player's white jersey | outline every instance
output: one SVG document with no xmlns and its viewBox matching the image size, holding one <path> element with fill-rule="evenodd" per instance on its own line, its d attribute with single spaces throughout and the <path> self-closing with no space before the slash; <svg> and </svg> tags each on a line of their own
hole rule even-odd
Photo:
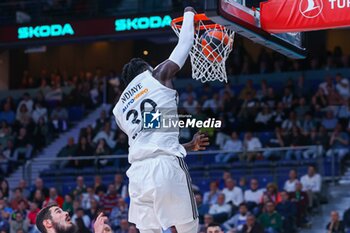
<svg viewBox="0 0 350 233">
<path fill-rule="evenodd" d="M 161 127 L 161 117 L 171 114 L 173 122 L 177 120 L 177 110 L 178 96 L 176 91 L 163 85 L 153 77 L 151 71 L 146 71 L 134 78 L 132 82 L 127 86 L 113 110 L 116 121 L 119 127 L 128 135 L 129 149 L 129 162 L 131 163 L 160 155 L 166 155 L 183 157 L 187 154 L 184 148 L 179 142 L 179 128 L 173 127 L 166 129 Z M 145 124 L 152 122 L 157 125 L 150 124 L 154 129 L 150 129 Z"/>
</svg>

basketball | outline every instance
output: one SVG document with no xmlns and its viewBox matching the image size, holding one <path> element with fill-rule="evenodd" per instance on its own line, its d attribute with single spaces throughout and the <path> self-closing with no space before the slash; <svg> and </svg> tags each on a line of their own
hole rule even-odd
<svg viewBox="0 0 350 233">
<path fill-rule="evenodd" d="M 222 54 L 224 49 L 230 42 L 230 38 L 228 34 L 221 30 L 215 29 L 214 29 L 206 31 L 201 37 L 200 42 L 202 52 L 209 61 L 215 62 L 213 61 L 221 62 L 223 58 Z"/>
</svg>

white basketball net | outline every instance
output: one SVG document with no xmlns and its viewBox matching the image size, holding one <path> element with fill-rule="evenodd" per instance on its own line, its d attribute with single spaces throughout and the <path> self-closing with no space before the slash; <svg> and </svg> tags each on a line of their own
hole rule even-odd
<svg viewBox="0 0 350 233">
<path fill-rule="evenodd" d="M 190 52 L 190 57 L 192 68 L 192 79 L 199 80 L 203 83 L 209 81 L 213 81 L 218 80 L 222 82 L 224 81 L 227 82 L 227 75 L 225 65 L 227 59 L 233 47 L 234 36 L 234 32 L 220 25 L 215 28 L 216 29 L 209 28 L 199 19 L 195 32 L 195 39 L 194 44 Z M 229 36 L 229 41 L 225 46 L 224 40 L 224 36 L 221 40 L 221 45 L 212 50 L 207 49 L 208 54 L 204 54 L 202 50 L 204 49 L 212 43 L 212 41 L 208 41 L 208 44 L 203 48 L 201 41 L 201 37 L 207 30 L 217 30 L 222 31 Z M 172 24 L 172 27 L 178 37 L 181 29 L 173 25 Z M 213 37 L 206 37 L 208 38 L 213 39 Z M 211 56 L 211 60 L 207 59 Z"/>
</svg>

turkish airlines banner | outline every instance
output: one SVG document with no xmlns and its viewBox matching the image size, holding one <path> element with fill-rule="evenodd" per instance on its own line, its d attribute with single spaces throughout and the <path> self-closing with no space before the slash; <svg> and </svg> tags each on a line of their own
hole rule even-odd
<svg viewBox="0 0 350 233">
<path fill-rule="evenodd" d="M 350 0 L 270 0 L 260 4 L 261 9 L 260 14 L 261 27 L 265 30 L 271 33 L 298 32 L 345 27 L 350 27 Z"/>
</svg>

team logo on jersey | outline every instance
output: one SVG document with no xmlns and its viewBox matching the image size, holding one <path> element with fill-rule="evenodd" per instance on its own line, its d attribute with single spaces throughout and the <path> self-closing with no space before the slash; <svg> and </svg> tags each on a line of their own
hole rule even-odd
<svg viewBox="0 0 350 233">
<path fill-rule="evenodd" d="M 321 0 L 302 0 L 300 1 L 299 10 L 300 12 L 304 17 L 309 18 L 314 18 L 316 17 L 322 12 L 323 8 L 323 1 Z"/>
<path fill-rule="evenodd" d="M 143 127 L 146 129 L 157 129 L 161 128 L 161 114 L 158 109 L 156 112 L 144 112 L 144 123 Z"/>
</svg>

